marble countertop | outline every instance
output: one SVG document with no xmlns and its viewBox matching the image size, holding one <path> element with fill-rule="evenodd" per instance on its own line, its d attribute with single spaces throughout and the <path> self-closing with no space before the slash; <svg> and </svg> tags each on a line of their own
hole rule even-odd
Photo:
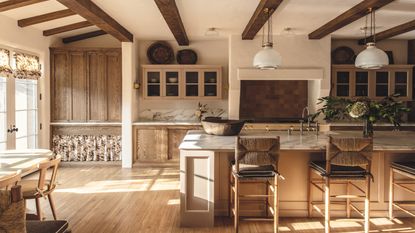
<svg viewBox="0 0 415 233">
<path fill-rule="evenodd" d="M 362 132 L 358 131 L 340 131 L 320 132 L 319 135 L 309 132 L 302 135 L 296 131 L 290 135 L 285 131 L 256 131 L 252 130 L 245 132 L 243 130 L 239 136 L 265 137 L 276 136 L 280 136 L 280 150 L 287 150 L 310 151 L 324 151 L 327 143 L 328 135 L 343 136 L 362 137 Z M 217 136 L 204 134 L 204 131 L 198 130 L 190 130 L 187 134 L 178 148 L 184 150 L 201 150 L 224 151 L 235 151 L 235 136 Z M 374 136 L 374 150 L 377 151 L 415 152 L 415 132 L 409 131 L 375 131 Z"/>
<path fill-rule="evenodd" d="M 201 123 L 198 121 L 153 121 L 149 120 L 147 121 L 142 121 L 134 122 L 133 125 L 136 126 L 201 126 Z"/>
<path fill-rule="evenodd" d="M 51 122 L 50 125 L 53 126 L 120 126 L 123 124 L 120 122 Z"/>
</svg>

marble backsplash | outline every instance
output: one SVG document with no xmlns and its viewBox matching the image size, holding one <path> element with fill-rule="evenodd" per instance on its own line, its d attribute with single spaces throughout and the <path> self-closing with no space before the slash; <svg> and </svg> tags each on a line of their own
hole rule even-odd
<svg viewBox="0 0 415 233">
<path fill-rule="evenodd" d="M 159 109 L 145 109 L 139 113 L 139 118 L 143 120 L 164 121 L 198 121 L 198 117 L 195 115 L 196 109 Z M 204 117 L 209 116 L 213 116 L 218 117 L 227 118 L 228 115 L 225 109 L 219 108 L 209 108 L 206 113 L 203 114 Z"/>
</svg>

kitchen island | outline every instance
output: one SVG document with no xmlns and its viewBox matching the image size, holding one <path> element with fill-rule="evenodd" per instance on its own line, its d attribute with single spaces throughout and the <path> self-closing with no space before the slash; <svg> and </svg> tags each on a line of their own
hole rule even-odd
<svg viewBox="0 0 415 233">
<path fill-rule="evenodd" d="M 180 202 L 181 226 L 196 227 L 204 226 L 209 227 L 214 225 L 214 216 L 221 216 L 228 215 L 229 184 L 229 172 L 230 162 L 234 159 L 235 141 L 235 136 L 218 136 L 208 135 L 201 131 L 189 131 L 180 145 Z M 317 136 L 316 132 L 307 132 L 302 135 L 298 132 L 294 132 L 290 135 L 285 131 L 272 131 L 250 130 L 241 132 L 241 136 L 265 137 L 280 136 L 280 150 L 279 171 L 286 179 L 279 182 L 280 210 L 280 216 L 302 217 L 307 216 L 307 195 L 308 163 L 310 159 L 324 159 L 328 135 L 362 137 L 362 131 L 340 131 L 320 132 Z M 388 174 L 390 161 L 411 160 L 415 157 L 415 132 L 409 131 L 376 131 L 374 137 L 374 153 L 372 163 L 372 172 L 375 181 L 371 187 L 371 216 L 386 216 L 388 195 Z M 241 206 L 241 214 L 252 216 L 263 214 L 262 205 L 255 203 L 248 203 Z M 260 191 L 265 189 L 257 184 L 249 184 L 241 187 L 242 193 L 247 189 Z M 332 216 L 345 216 L 344 207 L 340 206 L 338 208 L 333 207 Z M 410 198 L 407 194 L 398 190 L 395 195 L 395 199 Z M 323 196 L 315 191 L 312 199 L 317 200 Z M 339 192 L 343 191 L 341 186 L 334 186 L 333 192 Z"/>
</svg>

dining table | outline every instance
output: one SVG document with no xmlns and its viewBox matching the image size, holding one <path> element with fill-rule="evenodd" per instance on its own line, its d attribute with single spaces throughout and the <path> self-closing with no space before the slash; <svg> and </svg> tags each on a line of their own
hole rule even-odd
<svg viewBox="0 0 415 233">
<path fill-rule="evenodd" d="M 21 176 L 25 176 L 38 170 L 37 165 L 42 162 L 47 161 L 53 157 L 53 151 L 46 149 L 18 149 L 14 150 L 8 150 L 0 151 L 0 179 L 10 175 L 17 174 L 21 174 Z"/>
</svg>

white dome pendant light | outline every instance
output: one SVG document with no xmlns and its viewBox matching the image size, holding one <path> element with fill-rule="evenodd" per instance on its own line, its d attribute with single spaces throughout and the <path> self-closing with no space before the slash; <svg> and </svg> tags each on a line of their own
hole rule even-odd
<svg viewBox="0 0 415 233">
<path fill-rule="evenodd" d="M 389 59 L 386 53 L 382 50 L 377 48 L 375 44 L 376 43 L 375 34 L 376 34 L 375 29 L 376 26 L 375 21 L 375 11 L 369 8 L 371 20 L 370 24 L 370 37 L 372 38 L 372 42 L 367 43 L 366 49 L 359 53 L 355 61 L 355 67 L 365 69 L 379 69 L 389 64 Z M 368 16 L 366 16 L 366 20 L 365 41 L 367 37 L 366 33 L 368 29 L 368 24 L 367 20 Z"/>
<path fill-rule="evenodd" d="M 278 68 L 281 64 L 282 62 L 282 58 L 280 54 L 274 49 L 273 49 L 272 26 L 272 11 L 267 8 L 264 10 L 268 17 L 267 34 L 267 40 L 265 43 L 265 25 L 263 26 L 262 45 L 262 49 L 255 54 L 253 61 L 253 65 L 255 68 L 262 69 L 274 69 Z"/>
</svg>

